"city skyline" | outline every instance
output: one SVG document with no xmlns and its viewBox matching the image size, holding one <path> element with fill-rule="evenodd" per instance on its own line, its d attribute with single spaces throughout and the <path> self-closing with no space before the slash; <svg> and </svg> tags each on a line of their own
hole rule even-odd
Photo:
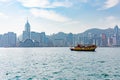
<svg viewBox="0 0 120 80">
<path fill-rule="evenodd" d="M 120 45 L 120 30 L 118 25 L 114 26 L 114 28 L 104 29 L 105 30 L 101 29 L 97 29 L 97 28 L 90 29 L 82 33 L 76 34 L 70 33 L 58 32 L 57 34 L 53 34 L 48 36 L 45 32 L 37 32 L 31 31 L 31 27 L 28 20 L 27 20 L 24 27 L 23 34 L 21 36 L 17 37 L 17 34 L 13 32 L 9 32 L 2 34 L 0 34 L 0 47 L 64 47 L 73 46 L 79 44 L 96 44 L 97 46 L 106 47 L 119 47 Z"/>
<path fill-rule="evenodd" d="M 102 1 L 94 0 L 25 0 L 27 1 L 21 0 L 0 0 L 0 22 L 0 34 L 2 34 L 8 32 L 14 32 L 18 34 L 18 35 L 22 34 L 22 32 L 24 29 L 24 25 L 28 17 L 31 27 L 31 31 L 42 32 L 44 32 L 49 35 L 54 33 L 61 32 L 70 33 L 68 32 L 77 33 L 81 33 L 88 29 L 93 28 L 97 28 L 104 29 L 115 26 L 116 25 L 120 26 L 120 15 L 119 17 L 120 11 L 119 12 L 120 4 L 120 0 L 106 0 Z"/>
</svg>

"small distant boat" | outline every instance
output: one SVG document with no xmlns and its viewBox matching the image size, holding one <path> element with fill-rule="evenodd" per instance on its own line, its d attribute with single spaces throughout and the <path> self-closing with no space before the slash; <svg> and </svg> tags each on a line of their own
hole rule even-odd
<svg viewBox="0 0 120 80">
<path fill-rule="evenodd" d="M 69 49 L 72 51 L 96 51 L 94 50 L 98 47 L 95 45 L 82 45 L 78 44 L 78 45 Z"/>
</svg>

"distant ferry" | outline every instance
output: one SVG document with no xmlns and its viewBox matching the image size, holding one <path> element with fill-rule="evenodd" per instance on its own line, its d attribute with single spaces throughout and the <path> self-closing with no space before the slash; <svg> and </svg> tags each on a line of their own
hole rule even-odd
<svg viewBox="0 0 120 80">
<path fill-rule="evenodd" d="M 78 45 L 69 49 L 72 51 L 96 51 L 94 50 L 98 47 L 95 45 L 82 45 L 78 44 Z"/>
</svg>

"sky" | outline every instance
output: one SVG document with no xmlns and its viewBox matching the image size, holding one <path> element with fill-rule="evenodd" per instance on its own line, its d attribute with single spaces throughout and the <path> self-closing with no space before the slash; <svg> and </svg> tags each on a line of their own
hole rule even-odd
<svg viewBox="0 0 120 80">
<path fill-rule="evenodd" d="M 50 35 L 54 33 L 61 32 L 69 33 L 71 32 L 77 34 L 75 33 L 79 33 L 83 32 L 88 29 L 95 28 L 105 29 L 108 28 L 112 28 L 117 25 L 120 26 L 120 0 L 0 0 L 0 34 L 3 34 L 9 32 L 14 32 L 18 35 L 22 34 L 27 18 L 31 26 L 31 31 L 40 32 L 44 32 L 48 35 Z"/>
</svg>

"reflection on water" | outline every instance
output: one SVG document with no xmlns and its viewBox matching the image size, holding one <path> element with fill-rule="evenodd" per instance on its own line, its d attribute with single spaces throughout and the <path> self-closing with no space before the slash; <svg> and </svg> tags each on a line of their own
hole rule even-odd
<svg viewBox="0 0 120 80">
<path fill-rule="evenodd" d="M 96 52 L 78 52 L 70 51 L 69 48 L 1 48 L 0 51 L 0 80 L 120 80 L 120 59 L 119 48 L 98 48 L 97 47 Z"/>
</svg>

